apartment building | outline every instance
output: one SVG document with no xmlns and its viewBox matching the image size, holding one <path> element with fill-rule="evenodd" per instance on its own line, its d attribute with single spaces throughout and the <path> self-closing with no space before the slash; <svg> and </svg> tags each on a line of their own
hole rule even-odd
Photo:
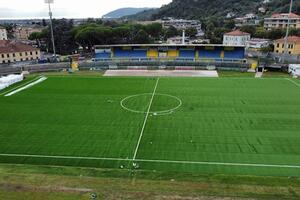
<svg viewBox="0 0 300 200">
<path fill-rule="evenodd" d="M 236 31 L 229 32 L 224 34 L 223 39 L 223 45 L 230 46 L 246 46 L 247 42 L 250 40 L 251 36 L 249 33 L 243 32 L 239 30 L 234 30 Z"/>
<path fill-rule="evenodd" d="M 271 17 L 267 18 L 264 19 L 264 28 L 267 30 L 269 30 L 277 28 L 286 28 L 288 24 L 288 20 L 290 19 L 290 28 L 300 28 L 300 16 L 296 14 L 292 13 L 291 14 L 287 13 L 282 13 L 278 14 L 273 14 Z"/>
</svg>

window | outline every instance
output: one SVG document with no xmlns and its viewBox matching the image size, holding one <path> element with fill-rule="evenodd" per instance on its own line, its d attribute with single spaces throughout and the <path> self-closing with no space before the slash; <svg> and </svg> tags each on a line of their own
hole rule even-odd
<svg viewBox="0 0 300 200">
<path fill-rule="evenodd" d="M 279 48 L 280 44 L 278 42 L 277 44 L 277 48 Z"/>
<path fill-rule="evenodd" d="M 38 55 L 38 51 L 36 51 L 36 55 Z"/>
<path fill-rule="evenodd" d="M 13 57 L 15 57 L 15 53 L 13 53 Z"/>
<path fill-rule="evenodd" d="M 29 53 L 25 52 L 25 56 L 29 55 L 27 54 Z"/>
<path fill-rule="evenodd" d="M 289 51 L 289 54 L 291 54 L 291 51 Z"/>
<path fill-rule="evenodd" d="M 282 44 L 282 48 L 284 48 L 284 44 Z"/>
<path fill-rule="evenodd" d="M 22 56 L 22 53 L 19 53 L 20 56 Z"/>
<path fill-rule="evenodd" d="M 33 55 L 33 52 L 30 52 L 30 55 Z"/>
<path fill-rule="evenodd" d="M 276 53 L 279 53 L 278 49 L 277 51 L 276 49 Z"/>
<path fill-rule="evenodd" d="M 4 58 L 4 54 L 1 54 L 1 57 Z"/>
<path fill-rule="evenodd" d="M 11 55 L 7 54 L 7 58 L 11 57 L 9 56 Z"/>
</svg>

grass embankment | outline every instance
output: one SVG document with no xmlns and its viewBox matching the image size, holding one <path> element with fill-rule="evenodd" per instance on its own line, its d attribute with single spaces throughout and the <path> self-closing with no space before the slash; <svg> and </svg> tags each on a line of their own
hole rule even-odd
<svg viewBox="0 0 300 200">
<path fill-rule="evenodd" d="M 133 173 L 126 170 L 117 170 L 64 167 L 37 166 L 27 165 L 0 165 L 0 199 L 11 200 L 15 200 L 24 199 L 28 200 L 43 199 L 67 200 L 72 199 L 89 199 L 91 193 L 96 193 L 99 199 L 185 199 L 242 199 L 246 198 L 251 199 L 300 199 L 300 178 L 240 176 L 212 175 L 201 175 L 197 174 L 145 171 L 140 171 Z"/>
</svg>

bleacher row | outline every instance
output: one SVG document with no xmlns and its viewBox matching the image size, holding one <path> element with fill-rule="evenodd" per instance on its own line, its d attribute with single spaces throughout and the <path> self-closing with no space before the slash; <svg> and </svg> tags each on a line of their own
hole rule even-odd
<svg viewBox="0 0 300 200">
<path fill-rule="evenodd" d="M 208 49 L 204 48 L 198 49 L 181 49 L 169 50 L 161 51 L 157 49 L 149 49 L 151 50 L 134 48 L 130 49 L 126 49 L 118 47 L 119 48 L 113 48 L 109 51 L 102 50 L 98 51 L 96 50 L 95 56 L 97 60 L 106 59 L 112 59 L 114 58 L 119 59 L 123 58 L 136 59 L 147 59 L 151 58 L 152 59 L 158 58 L 181 59 L 189 59 L 194 60 L 209 59 L 235 60 L 244 59 L 244 48 L 236 47 L 238 48 L 231 48 L 227 51 L 225 47 L 220 47 Z"/>
</svg>

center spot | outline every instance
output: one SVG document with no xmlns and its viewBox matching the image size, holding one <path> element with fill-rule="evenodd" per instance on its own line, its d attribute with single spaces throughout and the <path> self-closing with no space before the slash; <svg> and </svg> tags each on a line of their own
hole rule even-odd
<svg viewBox="0 0 300 200">
<path fill-rule="evenodd" d="M 159 115 L 170 114 L 174 112 L 176 110 L 182 105 L 182 101 L 177 97 L 170 95 L 166 94 L 162 94 L 156 93 L 153 98 L 153 99 L 149 113 L 155 115 Z M 140 94 L 129 96 L 125 98 L 121 101 L 121 104 L 122 108 L 128 111 L 136 113 L 147 113 L 151 99 L 153 94 L 151 93 L 146 93 L 144 94 Z"/>
</svg>

